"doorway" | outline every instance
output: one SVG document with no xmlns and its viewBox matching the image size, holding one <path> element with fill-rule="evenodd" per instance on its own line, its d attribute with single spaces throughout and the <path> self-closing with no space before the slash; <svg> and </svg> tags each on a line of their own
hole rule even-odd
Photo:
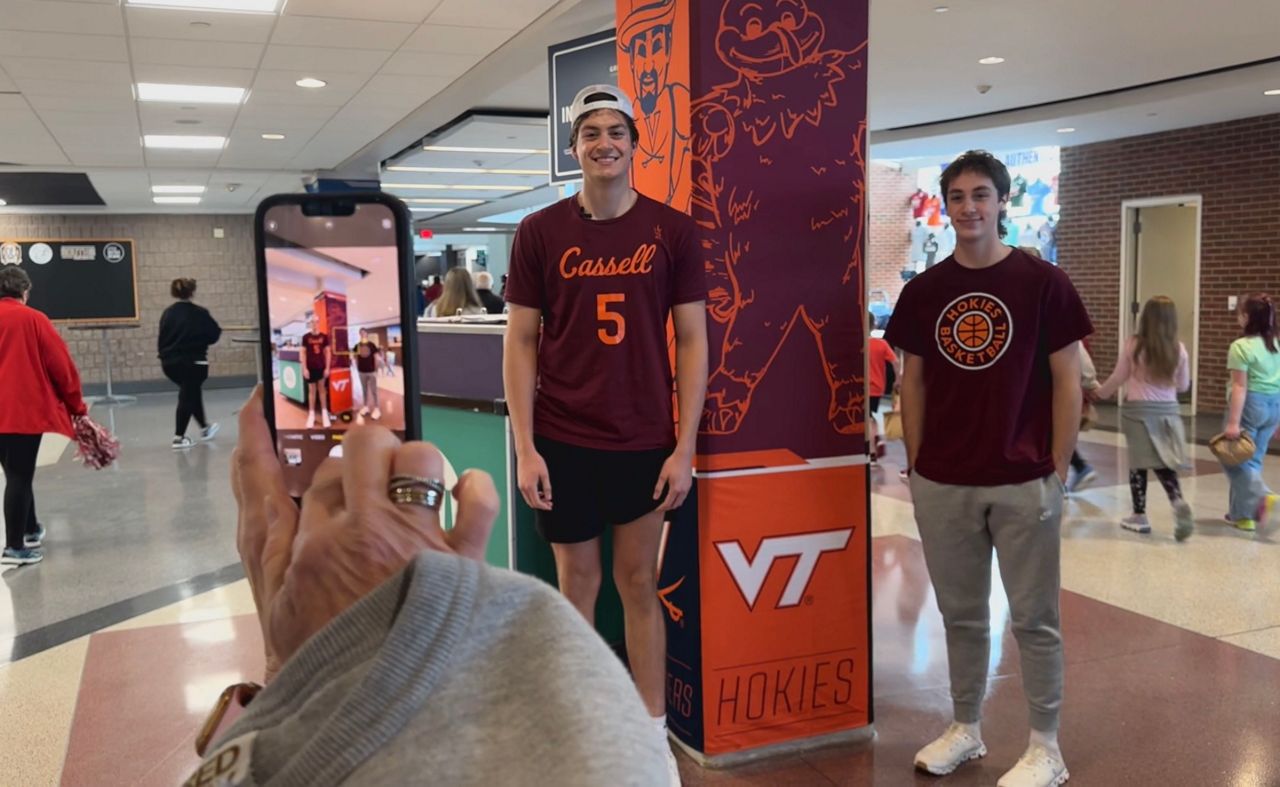
<svg viewBox="0 0 1280 787">
<path fill-rule="evenodd" d="M 1120 347 L 1136 331 L 1142 306 L 1151 296 L 1166 295 L 1175 302 L 1178 314 L 1179 339 L 1187 347 L 1191 376 L 1191 389 L 1178 397 L 1183 415 L 1195 415 L 1197 406 L 1199 311 L 1201 196 L 1195 195 L 1127 201 L 1123 203 Z"/>
</svg>

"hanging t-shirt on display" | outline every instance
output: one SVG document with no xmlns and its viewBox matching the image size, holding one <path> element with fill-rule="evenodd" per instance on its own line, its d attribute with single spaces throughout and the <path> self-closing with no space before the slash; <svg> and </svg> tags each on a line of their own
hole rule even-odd
<svg viewBox="0 0 1280 787">
<path fill-rule="evenodd" d="M 926 268 L 932 267 L 938 259 L 939 244 L 935 235 L 930 233 L 924 244 L 925 260 Z"/>
<path fill-rule="evenodd" d="M 1015 207 L 1022 207 L 1028 186 L 1027 181 L 1022 175 L 1016 175 L 1012 181 L 1009 202 L 1010 206 Z"/>
<path fill-rule="evenodd" d="M 909 202 L 913 218 L 923 218 L 925 211 L 925 204 L 929 194 L 919 189 L 910 197 Z"/>
<path fill-rule="evenodd" d="M 1056 224 L 1053 218 L 1049 218 L 1039 229 L 1038 234 L 1042 255 L 1046 260 L 1057 263 L 1056 237 Z"/>
<path fill-rule="evenodd" d="M 911 242 L 910 259 L 913 263 L 925 261 L 925 257 L 924 244 L 930 233 L 924 225 L 922 220 L 917 220 L 911 231 Z"/>
<path fill-rule="evenodd" d="M 956 234 L 953 225 L 948 222 L 944 227 L 938 238 L 939 248 L 937 255 L 938 259 L 944 259 L 952 254 L 956 246 Z"/>
<path fill-rule="evenodd" d="M 1027 188 L 1027 194 L 1032 197 L 1030 215 L 1044 215 L 1044 209 L 1045 197 L 1049 195 L 1053 190 L 1050 186 L 1039 179 L 1038 179 Z"/>
<path fill-rule="evenodd" d="M 1020 233 L 1015 222 L 1005 219 L 1003 223 L 1006 233 L 1002 240 L 1007 245 L 1015 247 L 1019 245 Z"/>
<path fill-rule="evenodd" d="M 941 201 L 937 195 L 930 195 L 925 203 L 926 214 L 926 222 L 928 226 L 933 227 L 940 226 L 942 222 L 941 215 Z"/>
</svg>

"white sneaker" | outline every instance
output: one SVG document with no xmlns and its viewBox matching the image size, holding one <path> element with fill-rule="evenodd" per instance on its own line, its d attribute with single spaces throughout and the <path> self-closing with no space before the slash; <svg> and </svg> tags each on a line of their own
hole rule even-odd
<svg viewBox="0 0 1280 787">
<path fill-rule="evenodd" d="M 367 416 L 369 413 L 369 407 L 362 407 L 358 414 L 358 415 L 363 416 Z"/>
<path fill-rule="evenodd" d="M 1121 527 L 1130 531 L 1142 534 L 1149 534 L 1152 530 L 1148 519 L 1145 514 L 1133 514 L 1124 518 L 1120 522 Z"/>
<path fill-rule="evenodd" d="M 305 426 L 304 428 L 309 429 L 313 428 L 315 424 L 315 412 L 309 411 Z"/>
<path fill-rule="evenodd" d="M 378 407 L 374 407 L 372 414 L 372 419 L 377 420 L 381 418 L 381 412 Z"/>
<path fill-rule="evenodd" d="M 682 787 L 682 783 L 678 767 L 678 763 L 675 755 L 669 745 L 666 747 L 667 763 L 670 787 Z"/>
<path fill-rule="evenodd" d="M 1058 787 L 1068 781 L 1069 773 L 1061 757 L 1040 744 L 1033 743 L 1010 771 L 1006 772 L 997 783 L 997 787 Z"/>
<path fill-rule="evenodd" d="M 220 429 L 220 424 L 216 422 L 212 422 L 202 430 L 200 439 L 203 441 L 210 441 L 216 436 Z"/>
<path fill-rule="evenodd" d="M 921 749 L 915 756 L 915 766 L 919 769 L 935 775 L 948 775 L 967 761 L 985 756 L 988 752 L 985 744 L 968 733 L 961 724 L 953 722 L 949 728 L 938 738 Z"/>
<path fill-rule="evenodd" d="M 331 424 L 331 420 L 328 412 L 324 411 L 322 414 L 322 424 L 323 428 L 330 428 Z"/>
</svg>

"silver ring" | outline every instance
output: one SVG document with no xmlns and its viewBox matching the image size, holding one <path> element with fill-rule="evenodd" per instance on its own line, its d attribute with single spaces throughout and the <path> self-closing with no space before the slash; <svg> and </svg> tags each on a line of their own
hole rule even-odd
<svg viewBox="0 0 1280 787">
<path fill-rule="evenodd" d="M 443 480 L 407 475 L 396 475 L 391 478 L 388 484 L 388 497 L 394 504 L 415 504 L 437 512 L 442 504 L 446 490 Z"/>
</svg>

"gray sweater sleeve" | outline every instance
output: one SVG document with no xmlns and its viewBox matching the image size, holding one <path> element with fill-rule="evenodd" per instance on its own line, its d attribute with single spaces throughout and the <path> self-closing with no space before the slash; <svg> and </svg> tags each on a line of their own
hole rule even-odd
<svg viewBox="0 0 1280 787">
<path fill-rule="evenodd" d="M 237 763 L 235 785 L 398 785 L 662 785 L 666 779 L 664 746 L 623 666 L 574 609 L 556 592 L 538 580 L 437 553 L 422 553 L 408 569 L 362 600 L 310 640 L 206 758 L 206 767 L 228 746 L 238 745 L 248 758 Z"/>
</svg>

